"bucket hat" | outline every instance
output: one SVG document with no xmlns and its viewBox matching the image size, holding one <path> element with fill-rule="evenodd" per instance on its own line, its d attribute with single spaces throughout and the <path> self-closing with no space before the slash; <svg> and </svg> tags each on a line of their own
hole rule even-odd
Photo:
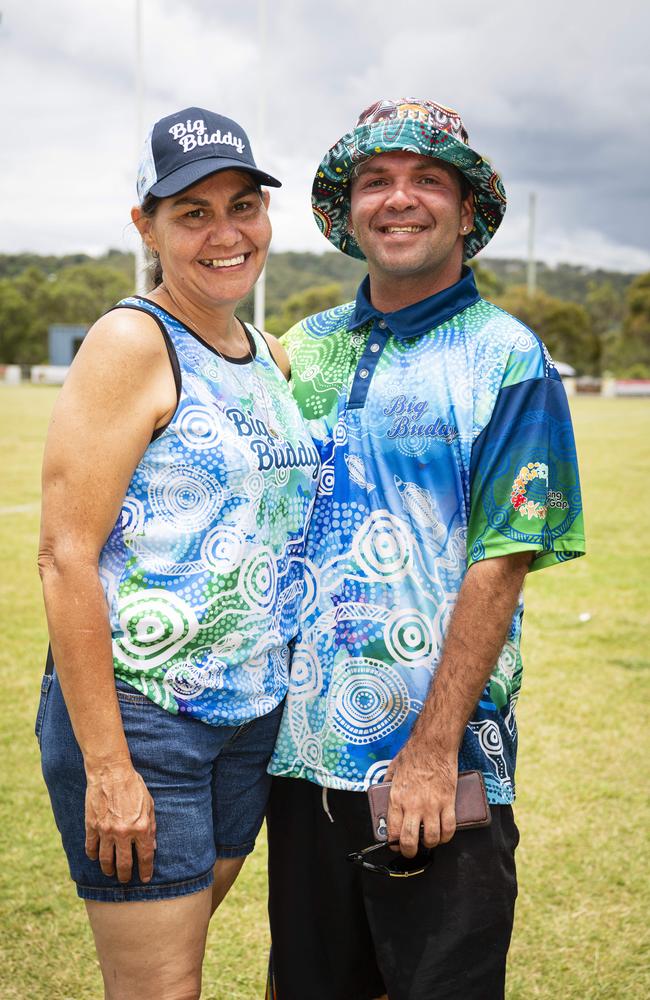
<svg viewBox="0 0 650 1000">
<path fill-rule="evenodd" d="M 189 107 L 159 120 L 153 126 L 146 140 L 137 177 L 137 192 L 140 204 L 148 193 L 160 198 L 174 195 L 212 174 L 229 169 L 235 169 L 250 173 L 262 184 L 279 188 L 282 182 L 257 167 L 247 134 L 239 124 L 231 119 L 199 107 Z"/>
<path fill-rule="evenodd" d="M 319 229 L 334 246 L 351 257 L 366 259 L 354 236 L 347 231 L 350 206 L 350 184 L 354 169 L 362 162 L 381 153 L 406 151 L 442 160 L 456 167 L 468 181 L 474 192 L 474 227 L 464 239 L 464 257 L 468 260 L 485 247 L 496 231 L 505 213 L 506 197 L 502 181 L 487 159 L 469 147 L 468 134 L 458 113 L 428 100 L 408 98 L 379 100 L 362 112 L 354 129 L 343 136 L 328 152 L 319 166 L 312 186 L 312 208 Z"/>
</svg>

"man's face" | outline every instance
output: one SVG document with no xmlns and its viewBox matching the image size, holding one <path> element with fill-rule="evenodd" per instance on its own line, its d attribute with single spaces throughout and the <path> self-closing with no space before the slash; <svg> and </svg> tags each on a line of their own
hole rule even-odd
<svg viewBox="0 0 650 1000">
<path fill-rule="evenodd" d="M 368 262 L 371 277 L 387 280 L 418 279 L 444 287 L 458 280 L 462 263 L 463 239 L 473 223 L 473 198 L 471 194 L 461 201 L 460 175 L 456 169 L 442 161 L 414 153 L 400 151 L 380 154 L 362 164 L 351 184 L 350 227 Z"/>
</svg>

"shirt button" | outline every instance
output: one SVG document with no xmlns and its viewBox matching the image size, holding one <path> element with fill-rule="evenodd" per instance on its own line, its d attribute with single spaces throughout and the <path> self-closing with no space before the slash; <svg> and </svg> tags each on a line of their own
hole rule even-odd
<svg viewBox="0 0 650 1000">
<path fill-rule="evenodd" d="M 379 349 L 379 344 L 375 343 L 370 344 L 370 350 L 372 353 L 376 353 Z"/>
<path fill-rule="evenodd" d="M 385 329 L 387 325 L 385 320 L 384 319 L 380 319 L 377 324 L 380 329 Z"/>
<path fill-rule="evenodd" d="M 360 378 L 365 379 L 367 378 L 369 374 L 368 370 L 364 368 L 360 370 L 359 375 Z"/>
</svg>

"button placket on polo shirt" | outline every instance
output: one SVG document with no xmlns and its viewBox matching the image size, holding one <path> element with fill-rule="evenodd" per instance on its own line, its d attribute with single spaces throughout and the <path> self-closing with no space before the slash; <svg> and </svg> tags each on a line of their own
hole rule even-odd
<svg viewBox="0 0 650 1000">
<path fill-rule="evenodd" d="M 382 318 L 375 318 L 371 331 L 363 353 L 359 360 L 351 388 L 348 404 L 349 409 L 361 408 L 365 405 L 371 381 L 382 353 L 386 345 L 390 332 L 386 320 Z"/>
</svg>

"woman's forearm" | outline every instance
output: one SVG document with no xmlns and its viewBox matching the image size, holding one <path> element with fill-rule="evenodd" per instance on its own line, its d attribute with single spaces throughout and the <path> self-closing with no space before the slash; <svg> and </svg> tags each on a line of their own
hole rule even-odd
<svg viewBox="0 0 650 1000">
<path fill-rule="evenodd" d="M 123 729 L 115 688 L 108 609 L 96 566 L 74 554 L 68 560 L 54 549 L 39 552 L 39 564 L 53 654 L 60 683 L 77 741 L 83 754 L 86 770 L 98 770 L 122 761 L 129 762 L 130 756 Z"/>
</svg>

